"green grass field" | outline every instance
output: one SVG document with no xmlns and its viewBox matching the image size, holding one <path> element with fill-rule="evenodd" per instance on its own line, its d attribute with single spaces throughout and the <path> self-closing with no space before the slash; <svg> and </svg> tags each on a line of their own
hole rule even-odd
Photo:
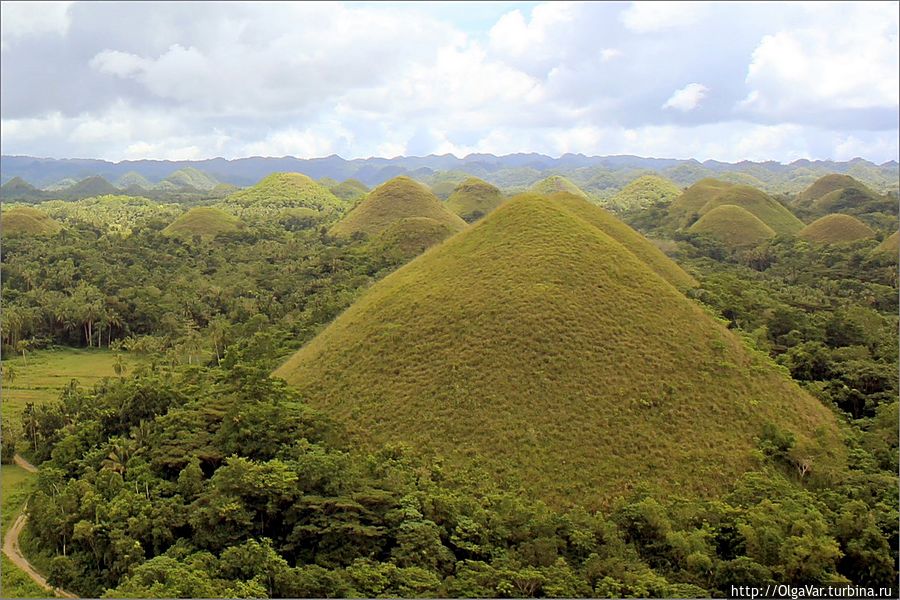
<svg viewBox="0 0 900 600">
<path fill-rule="evenodd" d="M 2 488 L 2 518 L 0 518 L 0 539 L 4 536 L 7 528 L 20 512 L 31 489 L 34 479 L 34 475 L 15 465 L 1 465 L 0 470 L 0 488 Z M 35 598 L 46 597 L 46 593 L 8 559 L 4 554 L 2 560 L 2 571 L 0 571 L 0 597 L 7 598 Z"/>
<path fill-rule="evenodd" d="M 738 206 L 732 205 L 720 205 L 707 212 L 689 228 L 690 232 L 705 234 L 719 240 L 728 246 L 734 248 L 755 245 L 776 235 L 775 231 L 750 212 Z"/>
<path fill-rule="evenodd" d="M 812 242 L 823 244 L 845 243 L 874 237 L 875 232 L 865 224 L 852 216 L 841 214 L 831 214 L 823 217 L 806 226 L 799 232 L 798 236 Z"/>
<path fill-rule="evenodd" d="M 14 380 L 10 383 L 4 375 L 2 393 L 2 415 L 4 419 L 18 421 L 27 403 L 42 404 L 56 399 L 64 387 L 73 379 L 77 379 L 82 387 L 90 387 L 103 378 L 115 376 L 114 364 L 116 360 L 116 354 L 107 350 L 96 350 L 67 348 L 59 350 L 46 350 L 27 353 L 25 360 L 21 355 L 4 357 L 4 373 L 9 366 L 15 370 Z M 127 366 L 126 375 L 133 367 L 135 358 L 123 353 L 123 359 Z"/>
</svg>

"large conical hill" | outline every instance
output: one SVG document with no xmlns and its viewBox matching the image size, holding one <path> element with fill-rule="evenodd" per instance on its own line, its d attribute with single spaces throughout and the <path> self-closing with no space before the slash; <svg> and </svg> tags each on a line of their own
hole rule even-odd
<svg viewBox="0 0 900 600">
<path fill-rule="evenodd" d="M 654 175 L 644 175 L 630 182 L 625 186 L 609 200 L 608 205 L 617 210 L 631 210 L 669 204 L 681 194 L 681 189 L 668 179 Z"/>
<path fill-rule="evenodd" d="M 704 205 L 721 191 L 733 186 L 735 184 L 711 178 L 706 178 L 698 181 L 683 191 L 680 196 L 674 199 L 669 207 L 669 215 L 681 226 L 687 225 L 686 221 L 699 214 Z"/>
<path fill-rule="evenodd" d="M 841 467 L 843 460 L 836 423 L 830 411 L 773 367 L 763 355 L 749 352 L 740 340 L 653 271 L 623 245 L 555 200 L 526 195 L 509 201 L 470 228 L 437 245 L 368 289 L 362 297 L 274 373 L 296 387 L 310 403 L 342 421 L 362 448 L 393 441 L 446 457 L 446 468 L 485 467 L 496 479 L 516 483 L 529 495 L 562 505 L 577 503 L 599 508 L 640 485 L 659 493 L 713 497 L 729 488 L 740 474 L 756 466 L 756 439 L 768 422 L 797 436 L 796 447 L 811 457 L 820 473 Z"/>
<path fill-rule="evenodd" d="M 894 232 L 880 243 L 872 252 L 875 255 L 885 255 L 893 257 L 894 261 L 898 260 L 898 254 L 900 254 L 900 232 Z"/>
<path fill-rule="evenodd" d="M 398 176 L 384 183 L 373 190 L 364 198 L 329 231 L 334 236 L 349 236 L 355 233 L 360 233 L 373 237 L 381 233 L 398 221 L 412 217 L 425 217 L 446 225 L 455 232 L 466 228 L 466 222 L 448 210 L 428 188 L 406 176 Z"/>
<path fill-rule="evenodd" d="M 194 207 L 181 215 L 163 230 L 163 234 L 168 236 L 190 238 L 197 236 L 204 238 L 213 238 L 221 234 L 237 231 L 242 225 L 238 218 L 216 207 Z"/>
<path fill-rule="evenodd" d="M 25 235 L 40 236 L 53 235 L 62 229 L 62 225 L 44 212 L 35 208 L 24 206 L 17 206 L 0 212 L 0 229 L 3 235 Z"/>
<path fill-rule="evenodd" d="M 588 195 L 569 179 L 563 176 L 557 175 L 552 175 L 533 184 L 528 191 L 538 194 L 547 195 L 559 192 L 564 192 L 588 199 Z"/>
<path fill-rule="evenodd" d="M 733 205 L 720 205 L 707 212 L 689 228 L 689 232 L 705 234 L 722 242 L 727 246 L 735 248 L 754 246 L 775 236 L 776 232 L 753 214 L 741 207 Z"/>
<path fill-rule="evenodd" d="M 488 214 L 500 205 L 505 199 L 501 191 L 490 183 L 475 177 L 471 177 L 458 184 L 446 202 L 446 207 L 469 223 L 473 222 Z"/>
<path fill-rule="evenodd" d="M 831 214 L 823 217 L 806 226 L 798 233 L 799 237 L 816 243 L 831 244 L 846 243 L 874 237 L 875 233 L 870 227 L 853 216 L 841 214 Z"/>
<path fill-rule="evenodd" d="M 307 176 L 299 173 L 273 173 L 251 187 L 230 194 L 221 204 L 224 209 L 239 215 L 258 216 L 276 216 L 287 208 L 308 208 L 323 212 L 328 212 L 340 207 L 343 203 L 330 191 Z"/>
<path fill-rule="evenodd" d="M 683 290 L 697 285 L 696 280 L 646 238 L 604 209 L 589 202 L 578 196 L 561 192 L 549 196 L 550 199 L 561 204 L 571 212 L 592 225 L 621 244 L 658 275 L 676 287 Z"/>
<path fill-rule="evenodd" d="M 823 176 L 819 178 L 798 195 L 795 203 L 799 206 L 811 206 L 814 202 L 830 193 L 843 189 L 854 188 L 862 190 L 869 190 L 866 186 L 851 176 L 843 174 L 834 173 Z"/>
</svg>

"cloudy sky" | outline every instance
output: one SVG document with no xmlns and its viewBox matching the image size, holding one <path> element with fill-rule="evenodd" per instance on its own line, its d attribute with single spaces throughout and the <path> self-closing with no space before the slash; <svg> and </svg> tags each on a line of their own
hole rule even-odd
<svg viewBox="0 0 900 600">
<path fill-rule="evenodd" d="M 539 152 L 555 156 L 568 152 L 727 160 L 848 159 L 859 156 L 878 162 L 898 159 L 898 2 L 862 3 L 430 3 L 136 3 L 2 2 L 0 142 L 4 154 L 110 159 L 341 155 L 346 158 L 402 155 Z"/>
</svg>

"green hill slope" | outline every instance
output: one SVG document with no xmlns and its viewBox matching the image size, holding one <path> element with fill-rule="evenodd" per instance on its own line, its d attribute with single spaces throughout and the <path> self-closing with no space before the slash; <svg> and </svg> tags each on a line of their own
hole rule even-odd
<svg viewBox="0 0 900 600">
<path fill-rule="evenodd" d="M 470 223 L 479 219 L 499 206 L 504 200 L 504 196 L 498 188 L 476 177 L 471 177 L 457 185 L 445 204 L 448 209 Z"/>
<path fill-rule="evenodd" d="M 538 194 L 546 195 L 558 192 L 566 192 L 583 198 L 588 199 L 588 195 L 569 179 L 559 175 L 553 175 L 537 182 L 532 185 L 529 191 Z"/>
<path fill-rule="evenodd" d="M 863 190 L 867 190 L 866 186 L 849 175 L 839 174 L 830 174 L 819 178 L 798 195 L 795 203 L 799 206 L 807 207 L 812 205 L 816 200 L 828 194 L 837 190 L 849 188 L 855 188 Z"/>
<path fill-rule="evenodd" d="M 690 232 L 705 234 L 725 243 L 729 247 L 735 248 L 756 245 L 765 240 L 775 236 L 776 232 L 753 214 L 743 208 L 733 205 L 720 205 L 707 212 L 689 228 Z"/>
<path fill-rule="evenodd" d="M 14 177 L 0 187 L 0 199 L 7 202 L 19 201 L 36 202 L 47 197 L 47 193 L 33 186 L 23 179 L 19 177 Z"/>
<path fill-rule="evenodd" d="M 609 207 L 618 210 L 631 210 L 668 204 L 681 194 L 681 189 L 670 181 L 662 177 L 651 175 L 644 175 L 630 182 L 608 201 Z"/>
<path fill-rule="evenodd" d="M 114 186 L 101 176 L 93 176 L 81 180 L 68 188 L 60 191 L 60 195 L 66 198 L 73 198 L 78 199 L 106 195 L 114 195 L 120 193 L 120 190 Z"/>
<path fill-rule="evenodd" d="M 327 189 L 305 175 L 298 173 L 273 173 L 251 187 L 232 193 L 221 204 L 222 208 L 239 216 L 257 217 L 271 217 L 278 214 L 285 208 L 308 208 L 327 213 L 339 208 L 343 203 Z"/>
<path fill-rule="evenodd" d="M 455 232 L 466 228 L 466 222 L 445 208 L 441 202 L 428 188 L 406 176 L 400 176 L 392 179 L 374 189 L 362 201 L 331 229 L 330 234 L 337 236 L 348 236 L 358 232 L 371 236 L 377 235 L 401 219 L 412 217 L 427 217 L 445 225 Z"/>
<path fill-rule="evenodd" d="M 240 228 L 241 224 L 238 218 L 218 208 L 212 207 L 194 207 L 181 215 L 161 232 L 166 236 L 191 238 L 196 235 L 205 238 L 213 238 L 220 234 L 236 231 Z"/>
<path fill-rule="evenodd" d="M 188 167 L 175 171 L 168 176 L 163 180 L 168 182 L 180 189 L 192 189 L 204 191 L 209 191 L 216 187 L 219 182 L 214 178 L 207 174 L 193 167 Z"/>
<path fill-rule="evenodd" d="M 353 202 L 363 197 L 370 190 L 365 184 L 355 179 L 349 179 L 345 181 L 329 187 L 330 191 L 337 197 L 347 202 Z"/>
<path fill-rule="evenodd" d="M 427 249 L 449 237 L 458 231 L 447 224 L 427 217 L 407 217 L 394 222 L 372 240 L 370 247 L 375 254 L 392 256 L 404 261 L 419 255 Z"/>
<path fill-rule="evenodd" d="M 658 275 L 676 287 L 683 290 L 698 285 L 694 279 L 646 238 L 605 210 L 577 196 L 565 193 L 557 193 L 549 196 L 550 199 L 561 204 L 571 212 L 592 225 L 621 244 Z"/>
<path fill-rule="evenodd" d="M 114 185 L 123 190 L 131 188 L 139 188 L 145 190 L 149 190 L 153 188 L 153 184 L 142 175 L 134 171 L 130 171 L 118 179 L 117 179 Z"/>
<path fill-rule="evenodd" d="M 805 225 L 786 208 L 760 190 L 749 186 L 732 184 L 712 179 L 704 179 L 690 187 L 671 204 L 669 214 L 681 228 L 692 225 L 695 220 L 718 206 L 729 205 L 739 206 L 755 216 L 778 234 L 793 235 Z"/>
<path fill-rule="evenodd" d="M 393 440 L 447 457 L 447 469 L 478 464 L 499 479 L 520 483 L 524 494 L 559 504 L 603 505 L 641 485 L 655 492 L 713 497 L 731 486 L 738 475 L 754 466 L 755 439 L 769 421 L 797 436 L 797 443 L 823 472 L 843 463 L 835 420 L 828 410 L 756 354 L 750 354 L 733 334 L 657 275 L 618 242 L 555 201 L 527 195 L 506 203 L 468 230 L 452 237 L 383 279 L 274 373 L 299 389 L 308 402 L 343 422 L 362 447 Z"/>
<path fill-rule="evenodd" d="M 886 238 L 873 250 L 873 254 L 885 254 L 892 255 L 896 261 L 900 252 L 900 232 L 895 232 Z"/>
<path fill-rule="evenodd" d="M 62 229 L 62 225 L 50 217 L 47 213 L 31 207 L 17 206 L 0 212 L 0 232 L 4 235 L 33 235 L 38 236 L 53 235 Z"/>
<path fill-rule="evenodd" d="M 697 217 L 705 204 L 721 191 L 733 186 L 731 183 L 710 178 L 706 178 L 698 181 L 686 189 L 669 205 L 669 216 L 680 226 L 686 226 L 691 219 Z"/>
<path fill-rule="evenodd" d="M 798 236 L 813 242 L 827 244 L 844 243 L 874 237 L 875 233 L 870 227 L 852 216 L 841 214 L 831 214 L 823 217 L 806 226 L 799 232 Z"/>
</svg>

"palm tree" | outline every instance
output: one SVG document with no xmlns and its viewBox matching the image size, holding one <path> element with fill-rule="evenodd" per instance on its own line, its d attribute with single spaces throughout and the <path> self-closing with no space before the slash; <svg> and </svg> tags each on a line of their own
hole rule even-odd
<svg viewBox="0 0 900 600">
<path fill-rule="evenodd" d="M 118 377 L 122 378 L 126 370 L 126 366 L 125 365 L 121 354 L 117 352 L 113 366 L 114 371 Z"/>
</svg>

